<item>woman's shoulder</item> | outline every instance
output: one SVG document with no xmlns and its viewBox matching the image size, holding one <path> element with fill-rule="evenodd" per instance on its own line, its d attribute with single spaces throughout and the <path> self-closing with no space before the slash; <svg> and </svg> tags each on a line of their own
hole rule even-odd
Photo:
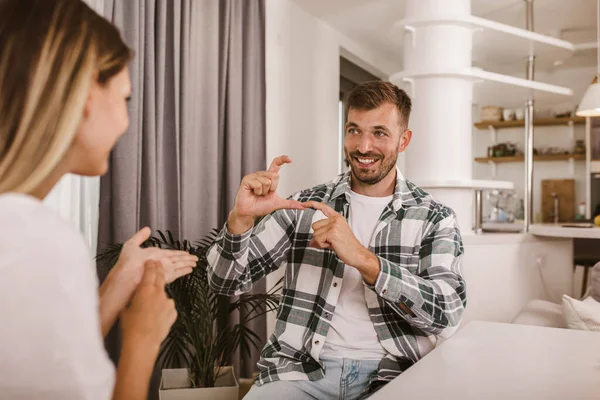
<svg viewBox="0 0 600 400">
<path fill-rule="evenodd" d="M 7 261 L 11 258 L 6 255 L 19 256 L 20 259 L 37 259 L 49 262 L 71 260 L 81 262 L 91 262 L 92 258 L 88 248 L 81 235 L 73 225 L 64 219 L 47 205 L 37 199 L 27 195 L 10 193 L 0 195 L 0 252 Z M 0 259 L 0 269 L 3 264 Z"/>
<path fill-rule="evenodd" d="M 6 232 L 12 228 L 16 231 L 21 227 L 28 227 L 35 226 L 37 232 L 55 231 L 60 230 L 60 233 L 80 236 L 75 228 L 48 205 L 34 197 L 27 195 L 15 193 L 9 193 L 7 194 L 0 194 L 0 231 Z M 36 232 L 29 232 L 33 234 Z"/>
</svg>

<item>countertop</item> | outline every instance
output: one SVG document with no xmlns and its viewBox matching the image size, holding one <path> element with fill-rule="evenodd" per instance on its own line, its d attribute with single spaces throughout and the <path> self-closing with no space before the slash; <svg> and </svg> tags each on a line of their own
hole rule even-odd
<svg viewBox="0 0 600 400">
<path fill-rule="evenodd" d="M 577 238 L 600 239 L 600 227 L 595 226 L 591 227 L 564 227 L 565 223 L 554 224 L 550 223 L 540 223 L 530 225 L 530 233 L 533 235 L 547 237 L 573 238 Z M 583 224 L 574 223 L 573 225 L 583 226 Z"/>
</svg>

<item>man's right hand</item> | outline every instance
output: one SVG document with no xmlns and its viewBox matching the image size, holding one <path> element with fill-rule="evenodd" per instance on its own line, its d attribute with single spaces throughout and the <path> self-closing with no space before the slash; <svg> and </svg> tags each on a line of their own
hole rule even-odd
<svg viewBox="0 0 600 400">
<path fill-rule="evenodd" d="M 301 202 L 293 200 L 287 200 L 280 197 L 276 192 L 279 179 L 279 170 L 284 164 L 291 163 L 291 159 L 287 156 L 283 155 L 274 159 L 267 171 L 261 171 L 248 175 L 243 178 L 236 196 L 235 205 L 229 215 L 227 225 L 230 232 L 234 234 L 241 234 L 252 228 L 256 218 L 266 215 L 280 209 L 306 209 Z"/>
</svg>

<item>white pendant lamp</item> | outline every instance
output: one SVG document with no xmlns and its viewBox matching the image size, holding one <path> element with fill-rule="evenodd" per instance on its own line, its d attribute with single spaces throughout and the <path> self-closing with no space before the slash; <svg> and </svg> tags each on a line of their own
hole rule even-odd
<svg viewBox="0 0 600 400">
<path fill-rule="evenodd" d="M 576 112 L 576 116 L 589 117 L 596 117 L 600 116 L 600 84 L 597 79 L 600 75 L 600 0 L 598 0 L 597 5 L 597 74 L 589 88 L 587 90 L 580 103 Z"/>
</svg>

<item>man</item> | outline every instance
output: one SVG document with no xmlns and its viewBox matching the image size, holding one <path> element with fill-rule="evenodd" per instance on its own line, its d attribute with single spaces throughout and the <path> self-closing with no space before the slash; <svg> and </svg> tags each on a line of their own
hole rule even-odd
<svg viewBox="0 0 600 400">
<path fill-rule="evenodd" d="M 209 278 L 212 289 L 225 295 L 237 295 L 251 290 L 254 283 L 280 267 L 285 267 L 284 287 L 275 330 L 263 350 L 258 365 L 261 372 L 246 399 L 363 398 L 409 367 L 434 348 L 437 338 L 451 335 L 459 324 L 466 302 L 465 284 L 461 274 L 462 242 L 454 213 L 403 177 L 396 167 L 397 156 L 407 148 L 413 134 L 407 127 L 412 103 L 405 92 L 390 83 L 376 81 L 357 86 L 349 95 L 344 150 L 350 171 L 325 184 L 298 193 L 286 201 L 276 194 L 280 167 L 292 161 L 286 156 L 276 158 L 268 170 L 244 176 L 226 225 L 209 251 Z"/>
</svg>

